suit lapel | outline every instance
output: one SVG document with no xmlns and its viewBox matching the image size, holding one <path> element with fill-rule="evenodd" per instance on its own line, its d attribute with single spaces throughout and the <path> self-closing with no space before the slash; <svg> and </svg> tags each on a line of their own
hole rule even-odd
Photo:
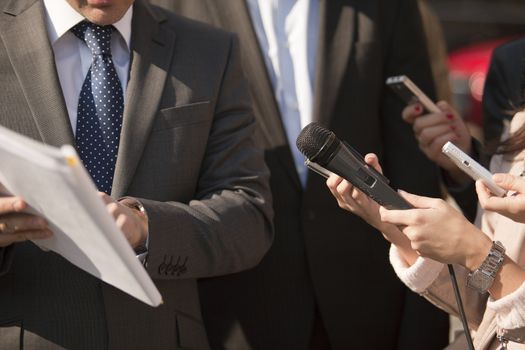
<svg viewBox="0 0 525 350">
<path fill-rule="evenodd" d="M 338 96 L 341 83 L 347 67 L 353 44 L 355 40 L 356 12 L 353 6 L 344 6 L 343 1 L 333 0 L 319 0 L 320 16 L 320 28 L 318 36 L 319 40 L 317 55 L 317 70 L 315 91 L 314 114 L 314 120 L 322 123 L 325 125 L 329 125 L 334 112 L 336 100 Z"/>
<path fill-rule="evenodd" d="M 130 78 L 128 83 L 121 136 L 113 184 L 112 196 L 117 197 L 124 195 L 131 182 L 151 130 L 152 124 L 156 115 L 167 75 L 170 68 L 175 40 L 175 33 L 160 28 L 160 24 L 166 19 L 159 17 L 158 13 L 153 13 L 152 9 L 141 1 L 135 1 L 132 24 Z"/>
<path fill-rule="evenodd" d="M 17 75 L 28 104 L 32 112 L 33 119 L 37 126 L 42 141 L 50 145 L 59 146 L 65 144 L 74 144 L 74 139 L 55 65 L 53 52 L 47 36 L 45 14 L 43 2 L 34 0 L 12 0 L 4 10 L 0 34 L 10 58 L 11 63 Z"/>
<path fill-rule="evenodd" d="M 294 184 L 300 189 L 301 185 L 290 150 L 295 144 L 289 146 L 278 105 L 275 98 L 273 86 L 269 77 L 264 58 L 259 45 L 259 41 L 254 29 L 246 0 L 227 0 L 231 3 L 227 7 L 214 0 L 210 0 L 207 5 L 212 8 L 212 13 L 218 14 L 219 21 L 218 25 L 227 30 L 237 33 L 240 41 L 244 70 L 252 85 L 252 98 L 259 127 L 268 144 L 268 148 L 275 150 L 282 165 L 286 168 L 286 172 Z"/>
</svg>

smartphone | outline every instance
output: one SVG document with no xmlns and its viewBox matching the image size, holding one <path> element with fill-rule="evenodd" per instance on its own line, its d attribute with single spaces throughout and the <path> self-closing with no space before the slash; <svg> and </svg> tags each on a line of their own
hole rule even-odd
<svg viewBox="0 0 525 350">
<path fill-rule="evenodd" d="M 442 112 L 433 101 L 420 90 L 415 83 L 411 81 L 406 75 L 396 76 L 390 77 L 386 80 L 386 84 L 400 97 L 408 104 L 420 103 L 424 108 L 427 112 L 438 113 Z"/>
<path fill-rule="evenodd" d="M 448 141 L 442 148 L 442 152 L 450 158 L 454 163 L 474 180 L 482 180 L 494 195 L 502 197 L 506 194 L 506 191 L 494 183 L 492 179 L 492 175 L 489 171 L 452 143 Z"/>
</svg>

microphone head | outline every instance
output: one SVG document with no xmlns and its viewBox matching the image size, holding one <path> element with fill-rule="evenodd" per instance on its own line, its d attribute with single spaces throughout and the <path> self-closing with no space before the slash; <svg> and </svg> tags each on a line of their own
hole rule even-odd
<svg viewBox="0 0 525 350">
<path fill-rule="evenodd" d="M 340 141 L 333 132 L 323 127 L 319 123 L 313 122 L 303 128 L 297 138 L 296 143 L 298 149 L 311 161 L 315 162 L 320 165 L 323 166 L 330 162 L 340 145 Z"/>
</svg>

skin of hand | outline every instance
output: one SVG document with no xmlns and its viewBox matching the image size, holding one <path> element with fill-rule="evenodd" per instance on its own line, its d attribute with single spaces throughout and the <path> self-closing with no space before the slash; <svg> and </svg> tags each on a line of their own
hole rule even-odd
<svg viewBox="0 0 525 350">
<path fill-rule="evenodd" d="M 415 137 L 422 152 L 431 160 L 443 168 L 452 179 L 458 183 L 466 183 L 469 179 L 441 150 L 444 144 L 448 141 L 453 143 L 467 154 L 471 154 L 471 137 L 466 125 L 458 114 L 446 101 L 441 101 L 436 104 L 443 111 L 440 113 L 431 113 L 423 114 L 425 109 L 418 103 L 410 105 L 404 108 L 402 115 L 403 119 L 408 123 L 412 125 Z"/>
<path fill-rule="evenodd" d="M 381 232 L 386 239 L 397 246 L 400 252 L 409 264 L 414 263 L 418 256 L 415 251 L 411 249 L 410 242 L 404 234 L 394 225 L 386 223 L 381 221 L 379 213 L 379 205 L 346 180 L 333 173 L 327 180 L 326 184 L 338 203 L 339 207 L 352 213 L 359 216 L 369 224 Z M 377 156 L 371 153 L 365 156 L 365 162 L 380 172 L 382 172 Z"/>
<path fill-rule="evenodd" d="M 48 226 L 47 221 L 41 217 L 25 213 L 24 210 L 27 209 L 27 203 L 21 198 L 7 195 L 0 198 L 0 247 L 5 247 L 17 242 L 22 242 L 28 240 L 46 239 L 52 236 L 52 233 Z"/>
<path fill-rule="evenodd" d="M 411 247 L 420 255 L 447 264 L 460 264 L 472 271 L 481 265 L 492 245 L 491 239 L 473 225 L 459 212 L 443 200 L 439 199 L 419 196 L 400 191 L 400 194 L 416 209 L 402 210 L 389 210 L 380 206 L 380 215 L 382 221 L 402 227 L 402 232 L 407 236 L 411 243 Z"/>
<path fill-rule="evenodd" d="M 525 223 L 525 179 L 509 174 L 498 173 L 493 175 L 493 179 L 495 183 L 510 193 L 503 197 L 494 196 L 481 180 L 476 181 L 476 189 L 478 196 L 479 202 L 482 208 L 489 211 L 493 211 L 505 216 L 517 222 Z"/>
<path fill-rule="evenodd" d="M 145 243 L 148 235 L 148 224 L 136 209 L 127 206 L 114 200 L 105 193 L 99 191 L 98 195 L 104 202 L 108 211 L 113 217 L 117 225 L 133 248 L 135 248 Z"/>
</svg>

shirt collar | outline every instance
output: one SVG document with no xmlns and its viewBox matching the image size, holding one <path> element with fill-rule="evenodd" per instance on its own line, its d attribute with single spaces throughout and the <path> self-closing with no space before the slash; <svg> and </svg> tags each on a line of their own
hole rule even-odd
<svg viewBox="0 0 525 350">
<path fill-rule="evenodd" d="M 77 24 L 85 19 L 82 15 L 75 10 L 66 0 L 43 0 L 46 11 L 47 19 L 47 30 L 49 39 L 52 45 L 67 32 Z M 130 6 L 129 8 L 122 18 L 112 25 L 119 31 L 129 50 L 130 47 L 131 29 L 131 24 L 133 12 L 133 6 Z"/>
</svg>

